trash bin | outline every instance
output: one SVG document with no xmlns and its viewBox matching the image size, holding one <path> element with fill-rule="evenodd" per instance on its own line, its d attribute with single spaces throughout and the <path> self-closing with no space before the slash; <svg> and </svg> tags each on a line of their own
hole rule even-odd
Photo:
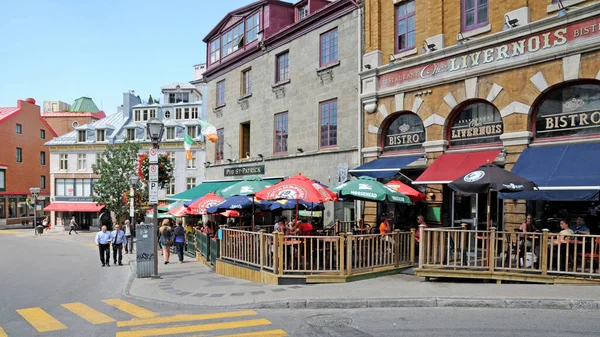
<svg viewBox="0 0 600 337">
<path fill-rule="evenodd" d="M 37 233 L 41 235 L 42 233 L 43 235 L 44 227 L 45 226 L 38 225 L 36 228 Z"/>
</svg>

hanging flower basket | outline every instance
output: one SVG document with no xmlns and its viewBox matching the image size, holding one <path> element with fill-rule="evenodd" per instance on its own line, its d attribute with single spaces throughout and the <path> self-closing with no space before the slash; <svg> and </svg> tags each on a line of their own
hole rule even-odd
<svg viewBox="0 0 600 337">
<path fill-rule="evenodd" d="M 171 160 L 170 154 L 159 154 L 158 159 L 158 164 L 159 168 L 158 177 L 159 187 L 164 188 L 171 178 L 173 174 L 173 166 Z M 147 185 L 149 178 L 149 159 L 148 154 L 139 154 L 138 157 L 138 175 L 141 180 Z"/>
<path fill-rule="evenodd" d="M 136 207 L 142 204 L 143 200 L 143 195 L 138 190 L 134 190 L 134 205 L 136 205 Z M 130 191 L 127 191 L 122 194 L 124 202 L 128 204 L 129 202 L 129 197 Z"/>
</svg>

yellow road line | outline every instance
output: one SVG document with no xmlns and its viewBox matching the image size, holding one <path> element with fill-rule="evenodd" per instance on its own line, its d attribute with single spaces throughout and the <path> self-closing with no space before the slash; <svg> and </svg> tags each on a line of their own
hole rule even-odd
<svg viewBox="0 0 600 337">
<path fill-rule="evenodd" d="M 8 337 L 8 336 L 2 328 L 1 326 L 0 328 L 0 337 Z"/>
<path fill-rule="evenodd" d="M 106 323 L 115 322 L 116 320 L 88 306 L 82 303 L 77 302 L 73 303 L 62 304 L 63 307 L 72 312 L 83 319 L 93 324 L 101 324 Z"/>
<path fill-rule="evenodd" d="M 265 319 L 253 320 L 237 321 L 197 325 L 149 329 L 117 332 L 115 337 L 140 337 L 157 336 L 177 334 L 201 332 L 207 331 L 238 328 L 259 326 L 272 324 L 271 322 Z"/>
<path fill-rule="evenodd" d="M 138 318 L 150 318 L 158 316 L 158 314 L 138 306 L 128 302 L 118 299 L 108 299 L 102 301 L 106 303 L 117 308 L 118 309 Z"/>
<path fill-rule="evenodd" d="M 0 231 L 0 235 L 17 234 L 24 234 L 24 232 L 16 231 Z"/>
<path fill-rule="evenodd" d="M 134 319 L 126 321 L 121 321 L 117 322 L 117 326 L 120 327 L 157 324 L 168 323 L 191 321 L 237 317 L 253 315 L 258 315 L 255 311 L 250 310 L 246 310 L 247 311 L 228 312 L 205 314 L 200 314 L 192 315 L 188 314 L 182 315 L 167 316 L 145 319 Z"/>
<path fill-rule="evenodd" d="M 284 330 L 278 329 L 276 330 L 269 330 L 253 332 L 237 334 L 225 335 L 220 335 L 216 337 L 282 337 L 289 336 Z"/>
<path fill-rule="evenodd" d="M 16 310 L 19 314 L 33 326 L 37 331 L 42 332 L 55 331 L 65 329 L 67 329 L 67 327 L 59 321 L 37 306 L 36 308 L 29 308 Z"/>
</svg>

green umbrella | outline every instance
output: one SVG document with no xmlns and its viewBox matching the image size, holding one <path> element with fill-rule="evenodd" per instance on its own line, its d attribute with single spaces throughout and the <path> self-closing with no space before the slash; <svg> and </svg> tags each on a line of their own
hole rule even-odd
<svg viewBox="0 0 600 337">
<path fill-rule="evenodd" d="M 176 218 L 175 216 L 167 213 L 158 213 L 158 219 L 165 219 L 163 218 L 171 219 L 175 220 Z M 152 219 L 153 217 L 153 213 L 151 212 L 146 214 L 146 218 L 148 218 Z"/>
<path fill-rule="evenodd" d="M 374 178 L 366 176 L 362 176 L 357 179 L 355 179 L 330 189 L 335 192 L 339 195 L 337 196 L 344 198 L 371 201 L 386 201 L 398 203 L 405 203 L 409 205 L 410 201 L 409 197 L 390 188 L 379 182 Z"/>
<path fill-rule="evenodd" d="M 161 212 L 167 212 L 179 206 L 183 205 L 184 201 L 182 200 L 178 200 L 174 202 L 164 206 L 158 207 L 158 211 Z"/>
<path fill-rule="evenodd" d="M 224 198 L 228 198 L 232 196 L 249 196 L 253 195 L 257 192 L 271 186 L 272 184 L 263 180 L 259 177 L 255 176 L 251 176 L 246 178 L 242 181 L 236 183 L 228 187 L 218 191 L 216 194 Z"/>
</svg>

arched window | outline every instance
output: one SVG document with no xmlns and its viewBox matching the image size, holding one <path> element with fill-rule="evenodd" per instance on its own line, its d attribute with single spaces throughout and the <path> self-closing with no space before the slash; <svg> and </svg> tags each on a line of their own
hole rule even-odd
<svg viewBox="0 0 600 337">
<path fill-rule="evenodd" d="M 389 117 L 389 122 L 385 123 L 384 124 L 381 141 L 383 152 L 395 152 L 409 150 L 415 150 L 422 149 L 422 145 L 425 140 L 425 130 L 421 118 L 412 112 L 400 112 Z"/>
<path fill-rule="evenodd" d="M 586 83 L 579 82 L 577 83 L 558 87 L 550 90 L 543 96 L 539 100 L 536 106 L 533 118 L 536 138 L 542 138 L 561 137 L 578 135 L 583 136 L 594 134 L 600 134 L 600 82 L 590 82 Z"/>
<path fill-rule="evenodd" d="M 503 122 L 500 113 L 496 107 L 486 101 L 473 101 L 457 108 L 448 130 L 448 140 L 450 146 L 473 145 L 500 142 L 500 136 L 503 132 Z"/>
</svg>

